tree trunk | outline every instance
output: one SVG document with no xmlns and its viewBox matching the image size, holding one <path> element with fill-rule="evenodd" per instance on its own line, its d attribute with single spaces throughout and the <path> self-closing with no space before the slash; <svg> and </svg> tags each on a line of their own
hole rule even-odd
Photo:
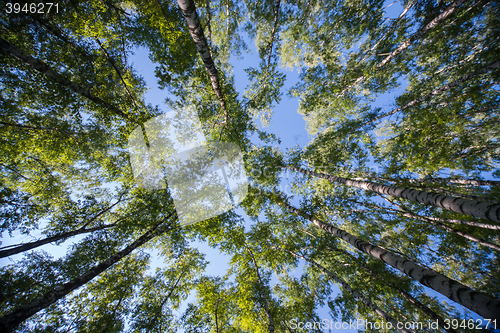
<svg viewBox="0 0 500 333">
<path fill-rule="evenodd" d="M 394 20 L 390 27 L 382 37 L 376 42 L 374 46 L 372 46 L 368 52 L 374 51 L 377 47 L 388 35 L 392 33 L 396 26 L 399 22 L 413 6 L 416 2 L 416 0 L 414 0 L 406 6 L 402 13 L 398 16 L 398 18 Z M 361 61 L 365 61 L 370 55 L 368 55 Z"/>
<path fill-rule="evenodd" d="M 227 123 L 228 119 L 228 113 L 225 101 L 219 81 L 219 75 L 210 53 L 210 49 L 207 42 L 195 6 L 194 1 L 190 0 L 177 0 L 178 5 L 188 25 L 193 40 L 209 74 L 210 80 L 215 93 L 218 97 L 221 108 L 224 113 L 224 122 Z"/>
<path fill-rule="evenodd" d="M 58 38 L 86 59 L 86 60 L 95 61 L 95 55 L 87 52 L 82 48 L 76 44 L 72 37 L 65 35 L 63 31 L 56 25 L 50 25 L 49 20 L 43 19 L 41 15 L 33 14 L 30 13 L 29 15 L 32 20 L 35 21 L 47 31 Z"/>
<path fill-rule="evenodd" d="M 420 185 L 415 185 L 412 187 L 414 187 L 421 190 L 429 190 L 451 196 L 458 197 L 475 201 L 481 201 L 485 199 L 484 197 L 480 197 L 475 195 L 470 195 L 457 192 L 448 190 L 445 188 L 435 185 L 426 186 Z"/>
<path fill-rule="evenodd" d="M 500 204 L 496 204 L 453 197 L 432 192 L 428 192 L 402 187 L 384 185 L 366 181 L 358 181 L 315 172 L 291 166 L 285 166 L 281 165 L 281 167 L 286 168 L 312 176 L 326 179 L 332 182 L 337 182 L 358 188 L 409 200 L 437 207 L 455 212 L 480 218 L 500 223 Z"/>
<path fill-rule="evenodd" d="M 218 318 L 218 313 L 217 315 L 218 309 L 218 308 L 220 297 L 220 293 L 219 296 L 217 300 L 216 299 L 215 315 L 215 319 L 216 333 L 219 333 Z"/>
<path fill-rule="evenodd" d="M 407 48 L 412 45 L 412 43 L 424 35 L 430 30 L 453 13 L 459 6 L 463 4 L 466 0 L 455 0 L 451 5 L 446 8 L 443 12 L 436 17 L 424 27 L 419 30 L 405 41 L 399 45 L 397 49 L 392 52 L 388 54 L 386 58 L 376 65 L 377 69 L 383 66 L 398 54 Z M 355 79 L 354 82 L 341 92 L 342 95 L 348 90 L 363 80 L 365 77 L 364 75 Z"/>
<path fill-rule="evenodd" d="M 500 181 L 488 180 L 463 179 L 451 178 L 432 177 L 434 178 L 424 179 L 423 182 L 430 183 L 434 183 L 436 182 L 441 183 L 445 183 L 460 184 L 464 185 L 485 186 L 493 186 L 500 187 Z"/>
<path fill-rule="evenodd" d="M 424 220 L 430 220 L 439 222 L 446 223 L 471 226 L 484 229 L 493 230 L 500 230 L 500 225 L 495 225 L 481 222 L 465 220 L 451 219 L 446 219 L 429 216 L 423 216 L 412 214 L 415 216 L 407 216 L 409 217 L 418 218 Z M 391 214 L 397 214 L 398 210 L 393 209 L 395 210 L 389 209 L 392 211 L 387 213 Z M 388 210 L 388 209 L 384 207 L 379 208 L 384 209 Z"/>
<path fill-rule="evenodd" d="M 451 327 L 447 328 L 446 327 L 444 319 L 432 310 L 415 298 L 410 294 L 396 285 L 388 281 L 382 277 L 375 271 L 368 266 L 359 259 L 355 257 L 347 251 L 342 249 L 337 248 L 328 244 L 326 246 L 333 251 L 341 253 L 347 256 L 349 259 L 354 261 L 368 273 L 377 279 L 384 282 L 387 285 L 395 290 L 406 300 L 421 310 L 425 314 L 435 321 L 445 331 L 449 333 L 457 333 Z M 304 230 L 301 230 L 316 239 L 317 237 L 311 234 Z"/>
<path fill-rule="evenodd" d="M 16 327 L 31 316 L 41 310 L 56 302 L 60 299 L 88 282 L 113 265 L 121 259 L 153 238 L 166 232 L 175 229 L 171 226 L 175 220 L 169 223 L 164 223 L 176 212 L 175 210 L 135 241 L 122 250 L 115 254 L 78 277 L 68 282 L 56 287 L 42 296 L 24 305 L 0 318 L 0 331 L 5 332 L 13 332 Z"/>
<path fill-rule="evenodd" d="M 111 327 L 115 318 L 116 313 L 121 305 L 125 297 L 125 296 L 123 293 L 116 306 L 115 306 L 109 319 L 101 332 L 104 333 L 108 332 L 110 327 Z"/>
<path fill-rule="evenodd" d="M 171 289 L 170 288 L 169 292 L 163 300 L 160 305 L 158 309 L 155 313 L 155 315 L 152 320 L 153 325 L 157 320 L 162 311 L 164 306 L 168 300 L 169 300 L 172 295 L 174 291 L 177 287 L 182 277 L 185 270 L 183 270 L 179 275 Z"/>
<path fill-rule="evenodd" d="M 441 255 L 436 251 L 432 249 L 427 245 L 424 245 L 427 251 L 431 252 L 437 256 L 443 258 L 446 264 L 452 262 L 474 271 L 474 272 L 487 276 L 490 280 L 494 281 L 500 285 L 500 280 L 496 278 L 487 272 L 481 269 L 479 269 L 462 261 L 457 260 L 454 258 L 445 255 Z M 412 243 L 412 245 L 417 246 L 416 244 Z M 485 281 L 480 283 L 485 284 Z"/>
<path fill-rule="evenodd" d="M 268 317 L 269 323 L 268 322 L 268 327 L 269 333 L 274 333 L 275 329 L 274 320 L 274 318 L 270 310 L 267 297 L 264 290 L 263 290 L 262 295 L 262 296 L 264 303 L 264 308 Z M 256 274 L 260 285 L 262 289 L 264 289 L 264 284 L 263 284 L 255 258 L 251 250 L 245 245 L 246 248 L 250 254 L 254 265 L 255 267 Z"/>
<path fill-rule="evenodd" d="M 409 38 L 400 45 L 397 49 L 392 52 L 383 60 L 376 66 L 378 67 L 382 67 L 394 57 L 410 46 L 413 42 L 421 37 L 438 24 L 445 19 L 455 12 L 457 8 L 463 4 L 467 0 L 456 0 L 423 28 L 419 30 Z"/>
<path fill-rule="evenodd" d="M 87 98 L 92 101 L 107 108 L 117 115 L 124 119 L 128 120 L 128 116 L 115 106 L 104 101 L 77 83 L 71 81 L 59 73 L 43 62 L 23 53 L 19 48 L 0 37 L 0 50 L 9 55 L 28 65 L 46 76 L 56 82 Z"/>
<path fill-rule="evenodd" d="M 86 229 L 87 228 L 82 228 L 68 232 L 63 233 L 52 236 L 39 240 L 23 244 L 19 244 L 13 248 L 4 250 L 0 250 L 0 258 L 2 258 L 13 255 L 21 253 L 35 248 L 49 243 L 55 242 L 59 240 L 65 239 L 76 235 L 88 233 L 116 226 L 116 224 L 111 224 L 107 225 L 104 225 L 97 227 Z"/>
<path fill-rule="evenodd" d="M 212 0 L 206 0 L 207 21 L 208 39 L 208 45 L 210 53 L 210 56 L 213 57 L 212 50 L 212 41 L 211 22 L 211 14 L 210 1 Z"/>
<path fill-rule="evenodd" d="M 495 250 L 500 251 L 500 246 L 489 242 L 485 240 L 467 233 L 450 227 L 444 224 L 437 222 L 433 219 L 416 215 L 406 210 L 398 212 L 403 216 L 424 221 L 438 227 L 442 229 L 460 236 L 477 243 Z"/>
<path fill-rule="evenodd" d="M 313 223 L 318 227 L 340 238 L 365 253 L 399 270 L 411 278 L 436 291 L 450 299 L 462 305 L 486 319 L 495 319 L 500 320 L 500 301 L 493 299 L 488 296 L 473 290 L 466 286 L 456 281 L 427 268 L 422 267 L 413 261 L 404 258 L 398 255 L 360 239 L 355 236 L 311 216 L 289 205 L 277 197 L 278 202 L 292 212 L 307 219 Z"/>
<path fill-rule="evenodd" d="M 104 55 L 119 77 L 127 93 L 127 94 L 137 109 L 137 110 L 141 110 L 140 109 L 135 99 L 132 95 L 132 94 L 128 88 L 127 84 L 124 79 L 120 69 L 119 68 L 114 60 L 107 51 L 102 44 L 100 40 L 96 37 L 95 38 L 95 39 L 98 44 L 103 51 Z"/>
<path fill-rule="evenodd" d="M 383 196 L 379 195 L 381 197 L 392 204 L 398 207 L 400 210 L 396 210 L 385 208 L 381 208 L 388 211 L 391 210 L 390 214 L 398 215 L 399 214 L 402 216 L 424 221 L 433 225 L 441 228 L 445 230 L 458 235 L 487 247 L 500 251 L 500 246 L 489 242 L 465 232 L 460 231 L 440 222 L 446 222 L 453 223 L 453 221 L 464 222 L 471 222 L 470 226 L 476 223 L 472 221 L 450 220 L 442 219 L 433 217 L 423 216 L 418 215 L 413 213 L 409 210 L 403 206 L 398 204 L 387 198 Z M 491 227 L 485 229 L 495 229 L 493 225 L 485 224 Z M 465 223 L 457 223 L 460 224 L 467 224 Z"/>
<path fill-rule="evenodd" d="M 436 221 L 440 221 L 440 222 L 456 224 L 462 225 L 466 225 L 480 228 L 492 230 L 500 230 L 500 225 L 495 225 L 481 222 L 465 220 L 451 219 L 444 219 L 433 217 L 425 217 L 425 218 Z"/>
<path fill-rule="evenodd" d="M 276 3 L 274 10 L 273 28 L 272 28 L 269 45 L 268 48 L 269 49 L 268 53 L 267 66 L 267 70 L 268 70 L 270 65 L 272 52 L 275 36 L 277 25 L 279 10 L 280 4 L 280 0 L 277 0 Z"/>
<path fill-rule="evenodd" d="M 500 67 L 500 61 L 496 61 L 479 70 L 469 74 L 463 76 L 441 87 L 436 89 L 429 93 L 419 97 L 416 99 L 402 106 L 392 110 L 376 117 L 372 120 L 365 122 L 356 128 L 359 129 L 369 124 L 394 114 L 423 101 L 429 98 L 429 97 L 437 95 L 459 85 L 479 75 L 484 74 L 493 69 Z"/>
<path fill-rule="evenodd" d="M 343 280 L 321 265 L 312 260 L 306 258 L 291 251 L 284 249 L 278 248 L 281 250 L 289 253 L 296 257 L 304 260 L 312 264 L 320 269 L 336 282 L 340 284 L 346 290 L 350 292 L 353 296 L 364 304 L 371 309 L 385 321 L 391 323 L 395 329 L 397 328 L 399 322 L 386 313 L 376 305 L 355 290 L 347 283 Z M 406 333 L 410 333 L 413 331 L 409 331 L 403 328 L 397 330 Z"/>
</svg>

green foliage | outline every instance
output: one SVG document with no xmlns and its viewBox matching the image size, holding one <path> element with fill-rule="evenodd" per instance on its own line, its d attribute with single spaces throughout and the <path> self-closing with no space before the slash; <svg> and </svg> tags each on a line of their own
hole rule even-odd
<svg viewBox="0 0 500 333">
<path fill-rule="evenodd" d="M 417 34 L 452 3 L 448 1 L 401 1 L 401 7 L 412 7 L 401 19 L 389 18 L 388 2 L 377 0 L 329 1 L 310 0 L 278 1 L 194 1 L 222 89 L 216 94 L 184 18 L 174 2 L 151 0 L 59 1 L 60 14 L 1 15 L 0 42 L 0 231 L 26 243 L 61 235 L 54 245 L 64 245 L 65 253 L 55 257 L 37 247 L 12 258 L 0 271 L 2 317 L 45 296 L 57 298 L 17 327 L 17 332 L 269 332 L 273 322 L 275 332 L 291 332 L 291 323 L 321 321 L 327 309 L 333 321 L 366 320 L 380 323 L 382 318 L 313 264 L 295 258 L 290 251 L 318 263 L 399 322 L 426 322 L 430 318 L 404 296 L 402 290 L 445 319 L 469 319 L 471 314 L 437 296 L 415 281 L 317 227 L 314 223 L 284 208 L 286 202 L 349 233 L 433 269 L 491 297 L 500 298 L 499 252 L 473 240 L 500 244 L 499 224 L 308 175 L 287 168 L 302 168 L 347 179 L 399 186 L 497 204 L 500 200 L 498 182 L 482 179 L 499 176 L 499 3 L 482 1 L 466 2 L 422 35 Z M 164 103 L 171 108 L 192 107 L 197 110 L 206 138 L 212 142 L 234 142 L 241 148 L 250 185 L 245 199 L 240 205 L 252 223 L 233 210 L 194 225 L 170 230 L 146 242 L 86 283 L 78 279 L 149 233 L 177 220 L 170 191 L 137 188 L 128 157 L 128 134 L 161 111 L 143 101 L 147 85 L 127 59 L 138 48 L 145 48 L 154 64 L 158 85 L 170 93 Z M 271 123 L 273 110 L 282 101 L 286 67 L 299 70 L 300 78 L 288 92 L 288 97 L 299 98 L 299 111 L 313 140 L 304 148 L 279 149 L 280 138 L 257 127 Z M 236 90 L 231 60 L 248 50 L 246 39 L 255 44 L 260 61 L 258 66 L 246 68 L 248 84 L 243 93 Z M 215 276 L 206 276 L 206 258 L 192 244 L 193 240 L 215 248 L 229 258 L 229 267 Z M 65 297 L 51 296 L 71 281 L 78 283 Z M 380 63 L 407 40 L 407 46 L 385 64 Z M 12 44 L 24 54 L 24 60 L 2 46 Z M 155 269 L 150 268 L 154 256 L 161 264 Z M 69 234 L 92 229 L 73 238 Z M 283 193 L 286 186 L 292 186 L 292 193 Z M 221 94 L 227 110 L 221 108 Z"/>
</svg>

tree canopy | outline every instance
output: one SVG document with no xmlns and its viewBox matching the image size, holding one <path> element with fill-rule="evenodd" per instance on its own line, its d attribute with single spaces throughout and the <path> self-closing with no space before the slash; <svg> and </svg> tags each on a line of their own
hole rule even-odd
<svg viewBox="0 0 500 333">
<path fill-rule="evenodd" d="M 308 1 L 195 0 L 62 0 L 50 7 L 43 3 L 6 3 L 0 18 L 0 233 L 19 241 L 0 247 L 5 265 L 0 269 L 0 332 L 319 332 L 343 328 L 342 323 L 356 322 L 356 330 L 369 332 L 493 332 L 500 327 L 500 3 L 482 0 Z M 156 84 L 165 91 L 165 108 L 176 110 L 196 110 L 204 137 L 210 144 L 239 147 L 249 185 L 245 199 L 233 209 L 195 224 L 183 225 L 172 187 L 148 189 L 134 177 L 129 138 L 132 132 L 143 133 L 148 150 L 147 122 L 163 114 L 162 108 L 146 100 L 147 83 L 129 59 L 137 49 L 144 48 L 155 67 Z M 299 99 L 297 112 L 304 117 L 310 143 L 284 148 L 278 135 L 264 129 L 285 97 Z M 229 258 L 228 268 L 220 265 L 218 275 L 207 274 L 207 257 L 195 244 L 210 246 Z M 247 86 L 243 92 L 236 88 L 235 63 L 254 49 L 258 65 L 245 68 Z M 299 80 L 286 90 L 287 69 L 299 72 Z M 56 258 L 43 248 L 51 243 L 66 251 Z"/>
</svg>

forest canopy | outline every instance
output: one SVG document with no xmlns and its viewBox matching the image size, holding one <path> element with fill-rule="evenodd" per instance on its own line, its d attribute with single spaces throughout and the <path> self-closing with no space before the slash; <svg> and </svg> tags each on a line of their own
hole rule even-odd
<svg viewBox="0 0 500 333">
<path fill-rule="evenodd" d="M 321 332 L 355 320 L 359 332 L 493 332 L 500 327 L 500 84 L 500 3 L 486 0 L 360 0 L 338 1 L 316 0 L 177 0 L 63 0 L 53 3 L 9 2 L 0 9 L 0 228 L 5 244 L 1 244 L 0 332 Z M 129 139 L 132 132 L 145 134 L 147 149 L 153 149 L 153 139 L 147 140 L 147 124 L 163 115 L 165 110 L 195 110 L 204 138 L 215 147 L 237 147 L 248 180 L 244 200 L 231 209 L 199 222 L 184 226 L 172 186 L 149 188 L 140 185 L 132 166 Z M 264 129 L 284 99 L 298 98 L 298 112 L 305 120 L 309 144 L 283 149 L 278 135 Z M 152 105 L 145 96 L 150 87 L 129 59 L 141 47 L 155 66 L 156 83 L 165 93 L 164 106 Z M 228 267 L 220 267 L 218 276 L 206 273 L 207 257 L 195 244 L 206 244 L 230 258 Z M 245 68 L 247 85 L 244 91 L 237 90 L 233 60 L 243 57 L 254 48 L 257 66 Z M 286 89 L 287 69 L 299 72 L 299 81 Z M 43 248 L 52 243 L 65 251 L 57 258 Z M 159 256 L 162 265 L 152 268 L 153 256 Z"/>
</svg>

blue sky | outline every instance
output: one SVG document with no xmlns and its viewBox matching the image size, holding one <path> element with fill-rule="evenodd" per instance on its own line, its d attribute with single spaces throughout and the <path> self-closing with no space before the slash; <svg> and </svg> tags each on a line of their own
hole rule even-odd
<svg viewBox="0 0 500 333">
<path fill-rule="evenodd" d="M 281 101 L 273 110 L 273 114 L 269 126 L 259 128 L 265 131 L 276 135 L 281 141 L 279 147 L 283 152 L 287 148 L 291 148 L 297 145 L 303 147 L 310 142 L 310 137 L 307 132 L 304 117 L 297 112 L 299 103 L 298 98 L 287 97 L 286 91 L 300 80 L 298 71 L 284 70 L 287 77 L 283 90 L 283 95 Z M 145 96 L 146 102 L 158 106 L 164 113 L 169 111 L 163 103 L 169 92 L 158 88 L 157 80 L 154 74 L 154 64 L 149 60 L 147 50 L 140 47 L 129 59 L 134 68 L 145 80 L 149 89 Z M 249 83 L 245 69 L 249 67 L 259 67 L 259 58 L 252 41 L 246 43 L 252 51 L 250 54 L 246 53 L 241 61 L 231 56 L 230 61 L 233 67 L 236 89 L 241 97 L 246 87 Z M 220 253 L 218 249 L 211 248 L 207 244 L 193 241 L 192 245 L 197 247 L 200 251 L 206 255 L 206 260 L 210 262 L 205 272 L 208 275 L 223 275 L 229 267 L 230 256 Z M 330 319 L 329 310 L 326 306 L 319 310 L 320 319 Z M 152 269 L 162 265 L 162 260 L 155 255 L 152 261 Z M 245 218 L 247 227 L 252 223 L 243 210 L 238 208 L 236 212 Z M 296 270 L 297 277 L 302 273 L 303 263 L 301 262 Z M 339 291 L 338 287 L 333 287 L 332 299 Z M 341 329 L 340 332 L 357 332 L 357 330 L 347 329 Z M 188 299 L 188 301 L 195 301 L 194 293 Z M 277 279 L 273 276 L 271 283 L 277 283 Z M 283 190 L 287 184 L 283 183 Z M 291 195 L 291 191 L 286 194 Z"/>
</svg>

